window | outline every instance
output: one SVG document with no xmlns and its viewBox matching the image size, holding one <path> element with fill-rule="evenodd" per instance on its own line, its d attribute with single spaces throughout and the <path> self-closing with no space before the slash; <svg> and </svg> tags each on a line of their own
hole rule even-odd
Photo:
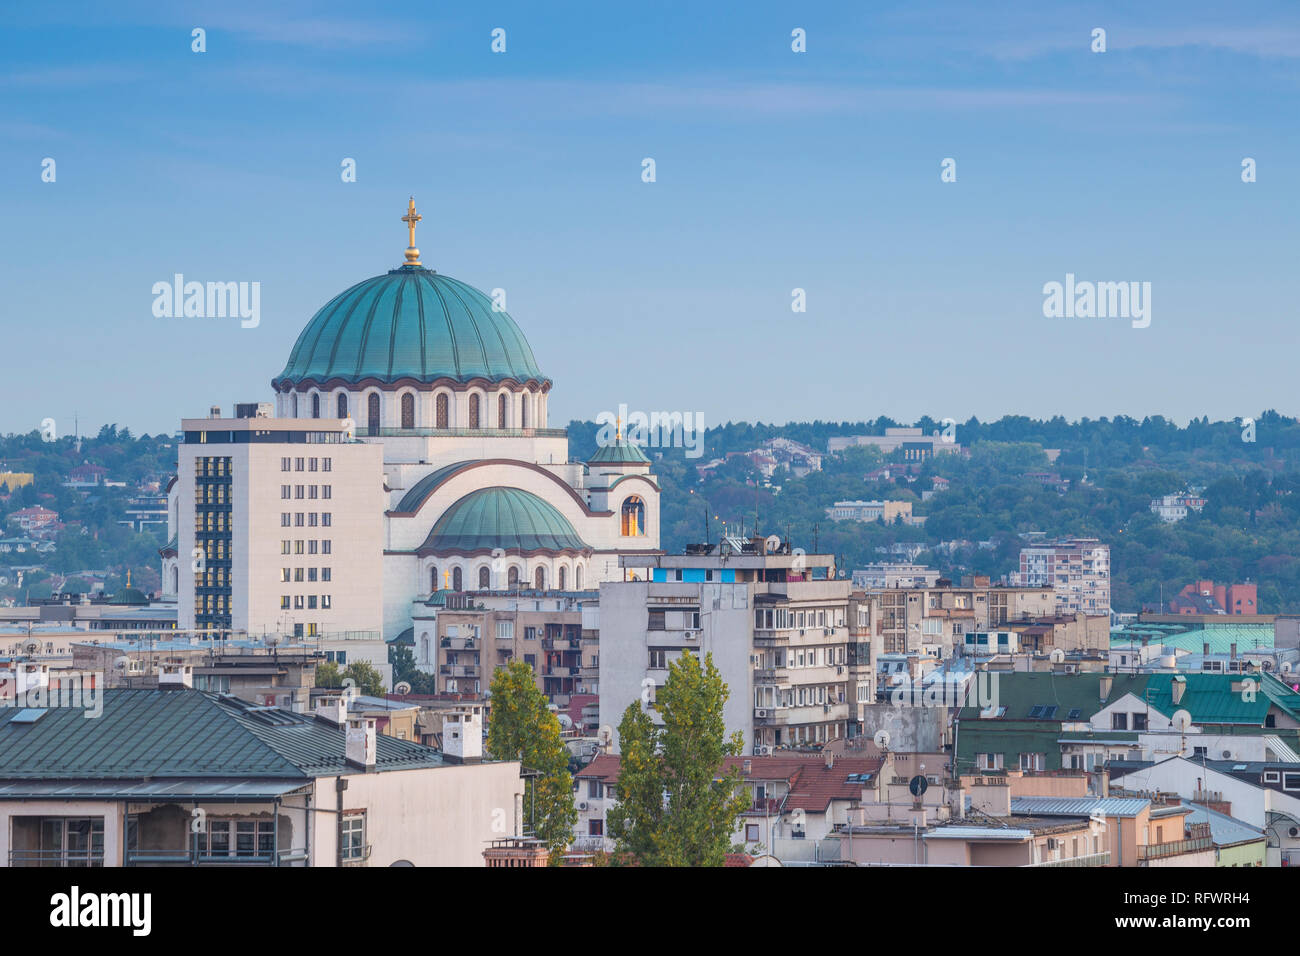
<svg viewBox="0 0 1300 956">
<path fill-rule="evenodd" d="M 290 609 L 290 596 L 284 594 L 281 598 L 281 602 L 280 607 L 283 609 Z"/>
<path fill-rule="evenodd" d="M 295 513 L 294 524 L 295 527 L 304 527 L 304 513 Z"/>
<path fill-rule="evenodd" d="M 589 799 L 599 799 L 603 797 L 603 786 L 601 781 L 593 779 L 588 781 L 587 795 Z"/>
<path fill-rule="evenodd" d="M 284 554 L 291 554 L 291 542 L 288 540 L 282 540 L 281 544 L 282 548 L 281 553 Z"/>
<path fill-rule="evenodd" d="M 603 836 L 603 820 L 599 819 L 592 819 L 588 821 L 589 836 Z"/>
<path fill-rule="evenodd" d="M 1193 751 L 1193 758 L 1202 758 L 1202 759 L 1207 757 L 1207 746 L 1194 746 Z"/>
<path fill-rule="evenodd" d="M 761 839 L 760 834 L 760 825 L 756 824 L 746 824 L 745 833 L 745 841 L 748 843 L 756 843 Z"/>
<path fill-rule="evenodd" d="M 304 580 L 303 573 L 303 568 L 299 567 L 294 569 L 294 580 L 297 582 L 301 582 Z"/>
<path fill-rule="evenodd" d="M 649 610 L 647 630 L 665 630 L 665 612 L 661 610 Z"/>
<path fill-rule="evenodd" d="M 332 526 L 332 513 L 325 512 L 320 514 L 321 526 L 326 527 Z"/>
<path fill-rule="evenodd" d="M 469 427 L 477 430 L 480 426 L 480 397 L 476 394 L 469 395 Z"/>
<path fill-rule="evenodd" d="M 330 609 L 332 605 L 331 595 L 321 595 L 320 597 L 322 609 Z"/>
<path fill-rule="evenodd" d="M 1144 713 L 1132 713 L 1132 729 L 1135 731 L 1142 731 L 1147 730 L 1147 715 Z"/>
<path fill-rule="evenodd" d="M 290 581 L 290 568 L 282 568 L 281 573 L 281 582 L 286 582 Z"/>
<path fill-rule="evenodd" d="M 295 459 L 295 471 L 300 472 L 304 470 L 304 458 L 299 457 Z"/>
<path fill-rule="evenodd" d="M 293 605 L 294 609 L 304 609 L 304 600 L 302 595 L 295 595 L 293 599 Z"/>
<path fill-rule="evenodd" d="M 430 566 L 429 570 L 430 592 L 437 592 L 441 587 L 438 571 L 436 566 Z"/>
<path fill-rule="evenodd" d="M 322 459 L 322 470 L 326 472 L 332 471 L 332 458 L 327 457 Z M 324 497 L 329 497 L 328 492 Z M 327 489 L 330 486 L 326 486 Z"/>
<path fill-rule="evenodd" d="M 307 580 L 310 582 L 316 582 L 318 579 L 318 572 L 316 567 L 307 568 Z"/>
<path fill-rule="evenodd" d="M 381 426 L 380 403 L 380 395 L 376 392 L 372 392 L 368 397 L 368 431 L 372 436 L 378 434 Z"/>
<path fill-rule="evenodd" d="M 496 635 L 497 639 L 508 640 L 512 640 L 514 636 L 514 620 L 499 619 L 496 623 Z"/>
<path fill-rule="evenodd" d="M 490 571 L 489 567 L 485 565 L 480 567 L 478 575 L 478 585 L 480 589 L 486 589 L 490 588 Z"/>
<path fill-rule="evenodd" d="M 637 496 L 631 496 L 623 503 L 621 511 L 621 535 L 625 537 L 637 537 L 645 535 L 645 509 L 643 501 Z"/>
<path fill-rule="evenodd" d="M 291 459 L 288 457 L 281 457 L 281 470 L 285 472 L 290 471 L 291 465 Z"/>
<path fill-rule="evenodd" d="M 498 395 L 498 428 L 503 429 L 507 428 L 507 401 L 505 393 Z"/>
<path fill-rule="evenodd" d="M 1112 730 L 1128 730 L 1128 715 L 1125 713 L 1112 713 Z"/>
<path fill-rule="evenodd" d="M 308 554 L 318 554 L 318 542 L 315 538 L 308 541 Z"/>
<path fill-rule="evenodd" d="M 648 653 L 648 668 L 653 669 L 664 669 L 667 667 L 666 654 L 666 650 L 650 650 Z"/>
<path fill-rule="evenodd" d="M 311 418 L 320 418 L 320 399 L 319 394 L 314 393 L 311 397 Z"/>
<path fill-rule="evenodd" d="M 291 526 L 291 518 L 290 513 L 281 513 L 281 527 L 287 527 Z"/>
<path fill-rule="evenodd" d="M 512 590 L 518 589 L 520 577 L 520 570 L 518 566 L 512 565 L 508 570 L 508 588 Z"/>
<path fill-rule="evenodd" d="M 562 591 L 566 589 L 567 579 L 567 568 L 561 566 L 558 571 L 558 589 Z"/>
<path fill-rule="evenodd" d="M 348 402 L 346 393 L 341 393 L 337 396 L 336 407 L 336 418 L 345 419 L 348 417 Z"/>
<path fill-rule="evenodd" d="M 323 582 L 331 581 L 331 567 L 323 567 L 320 569 L 321 575 L 320 580 Z"/>
<path fill-rule="evenodd" d="M 313 595 L 307 595 L 307 609 L 318 609 L 318 603 L 317 596 Z"/>
<path fill-rule="evenodd" d="M 300 484 L 295 486 L 295 499 L 304 499 L 305 495 L 305 486 Z"/>
<path fill-rule="evenodd" d="M 413 429 L 415 426 L 415 401 L 413 393 L 407 392 L 402 395 L 400 403 L 401 425 L 402 429 Z"/>
<path fill-rule="evenodd" d="M 317 499 L 318 495 L 318 485 L 309 485 L 308 488 L 308 499 Z M 313 463 L 315 460 L 313 458 Z"/>
<path fill-rule="evenodd" d="M 358 813 L 345 814 L 342 818 L 340 826 L 340 837 L 341 857 L 344 862 L 365 860 L 365 811 Z"/>
<path fill-rule="evenodd" d="M 439 393 L 436 399 L 436 427 L 440 429 L 445 429 L 449 427 L 449 408 L 448 397 L 446 393 Z"/>
<path fill-rule="evenodd" d="M 321 497 L 324 499 L 332 499 L 332 485 L 321 485 Z M 327 458 L 326 461 L 330 461 Z"/>
<path fill-rule="evenodd" d="M 291 499 L 291 485 L 281 485 L 281 499 Z M 287 462 L 288 458 L 283 460 Z"/>
<path fill-rule="evenodd" d="M 540 566 L 535 570 L 534 579 L 534 585 L 536 590 L 545 590 L 546 581 L 545 568 Z"/>
<path fill-rule="evenodd" d="M 458 566 L 453 569 L 452 576 L 453 590 L 459 591 L 462 590 L 462 585 L 463 581 L 462 576 L 462 568 Z"/>
<path fill-rule="evenodd" d="M 520 427 L 525 429 L 529 426 L 528 413 L 528 400 L 527 395 L 521 395 L 520 400 Z"/>
</svg>

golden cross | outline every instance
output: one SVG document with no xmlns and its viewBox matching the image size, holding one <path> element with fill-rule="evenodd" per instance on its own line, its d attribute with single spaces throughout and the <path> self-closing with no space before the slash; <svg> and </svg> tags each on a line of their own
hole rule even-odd
<svg viewBox="0 0 1300 956">
<path fill-rule="evenodd" d="M 621 443 L 622 438 L 621 433 L 621 416 L 616 417 L 616 442 Z"/>
<path fill-rule="evenodd" d="M 408 224 L 409 245 L 405 253 L 406 265 L 420 265 L 419 250 L 415 246 L 415 236 L 416 224 L 424 218 L 417 213 L 413 197 L 411 197 L 408 204 L 408 211 L 406 216 L 402 217 L 402 221 Z"/>
</svg>

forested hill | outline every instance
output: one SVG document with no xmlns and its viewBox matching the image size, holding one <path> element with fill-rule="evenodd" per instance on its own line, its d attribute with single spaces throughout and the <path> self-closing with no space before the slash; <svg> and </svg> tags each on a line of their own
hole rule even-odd
<svg viewBox="0 0 1300 956">
<path fill-rule="evenodd" d="M 705 510 L 734 527 L 759 525 L 765 533 L 790 533 L 797 546 L 836 554 L 849 569 L 886 557 L 876 549 L 911 543 L 925 548 L 916 559 L 952 575 L 975 572 L 998 576 L 1017 569 L 1021 532 L 1096 536 L 1112 546 L 1113 607 L 1132 612 L 1201 578 L 1224 582 L 1256 581 L 1263 613 L 1300 612 L 1300 421 L 1268 410 L 1250 422 L 1195 420 L 1182 427 L 1160 417 L 1070 421 L 1007 417 L 987 423 L 973 419 L 956 425 L 954 438 L 970 455 L 944 455 L 920 464 L 917 474 L 888 481 L 864 481 L 865 474 L 902 458 L 859 446 L 837 455 L 825 454 L 830 437 L 882 433 L 888 427 L 920 427 L 925 435 L 945 429 L 941 420 L 795 423 L 784 425 L 732 423 L 707 431 L 700 457 L 688 459 L 683 448 L 647 446 L 663 488 L 662 545 L 672 551 L 704 536 Z M 823 454 L 822 470 L 798 479 L 781 467 L 767 481 L 743 454 L 778 436 L 803 443 Z M 830 521 L 824 510 L 835 501 L 874 498 L 911 500 L 915 514 L 927 516 L 923 527 Z M 1163 523 L 1150 509 L 1151 498 L 1199 487 L 1209 504 L 1175 525 Z M 596 448 L 597 426 L 589 421 L 570 424 L 571 456 L 585 460 Z M 922 502 L 936 475 L 948 479 L 950 488 Z M 699 479 L 697 466 L 730 455 L 708 478 Z M 1043 474 L 1066 491 L 1043 485 Z M 1046 449 L 1060 450 L 1051 462 Z"/>
</svg>

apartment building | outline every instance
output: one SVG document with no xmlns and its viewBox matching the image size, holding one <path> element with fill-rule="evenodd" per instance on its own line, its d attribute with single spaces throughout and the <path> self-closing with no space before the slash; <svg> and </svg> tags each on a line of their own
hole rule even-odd
<svg viewBox="0 0 1300 956">
<path fill-rule="evenodd" d="M 1019 571 L 1013 583 L 1023 587 L 1050 587 L 1055 592 L 1057 613 L 1072 614 L 1080 611 L 1089 615 L 1110 615 L 1110 547 L 1093 538 L 1065 538 L 1021 548 Z"/>
<path fill-rule="evenodd" d="M 731 693 L 723 709 L 728 732 L 740 731 L 755 755 L 793 747 L 816 746 L 857 732 L 853 703 L 857 693 L 849 662 L 849 581 L 836 579 L 831 555 L 802 555 L 760 537 L 744 543 L 731 540 L 699 554 L 623 557 L 624 568 L 642 580 L 602 583 L 600 594 L 600 725 L 611 729 L 614 751 L 618 749 L 617 726 L 629 704 L 652 699 L 667 679 L 669 663 L 688 650 L 702 657 L 710 653 Z"/>
<path fill-rule="evenodd" d="M 439 693 L 478 695 L 487 691 L 496 669 L 518 659 L 533 668 L 539 688 L 563 711 L 579 699 L 596 693 L 597 682 L 591 678 L 598 668 L 599 640 L 595 608 L 598 592 L 523 591 L 510 593 L 489 591 L 459 592 L 443 590 L 434 593 L 427 602 L 418 602 L 412 613 L 413 628 L 411 636 L 416 666 L 424 672 L 437 674 Z"/>
</svg>

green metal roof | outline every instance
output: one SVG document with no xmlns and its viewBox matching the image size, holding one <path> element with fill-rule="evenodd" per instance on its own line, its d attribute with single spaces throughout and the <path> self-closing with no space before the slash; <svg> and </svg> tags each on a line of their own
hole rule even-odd
<svg viewBox="0 0 1300 956">
<path fill-rule="evenodd" d="M 607 464 L 650 464 L 650 460 L 638 446 L 630 443 L 624 438 L 620 438 L 613 444 L 599 447 L 593 455 L 588 459 L 588 463 Z"/>
<path fill-rule="evenodd" d="M 463 461 L 450 464 L 439 468 L 417 481 L 402 497 L 394 511 L 400 513 L 411 514 L 416 512 L 439 485 L 459 469 L 474 463 L 469 461 Z"/>
<path fill-rule="evenodd" d="M 1180 674 L 1157 673 L 1149 675 L 1146 692 L 1137 694 L 1154 709 L 1168 716 L 1181 709 L 1189 712 L 1195 724 L 1239 724 L 1262 726 L 1271 704 L 1269 697 L 1264 692 L 1256 692 L 1254 701 L 1248 701 L 1241 690 L 1233 691 L 1233 684 L 1243 679 L 1242 675 L 1190 673 Z M 1176 677 L 1185 682 L 1185 690 L 1178 704 L 1173 703 L 1172 688 Z"/>
<path fill-rule="evenodd" d="M 388 384 L 404 379 L 427 383 L 444 377 L 462 383 L 478 378 L 487 380 L 550 383 L 540 372 L 526 338 L 507 312 L 494 310 L 491 298 L 465 283 L 418 266 L 404 266 L 356 284 L 331 300 L 314 316 L 301 333 L 281 374 L 273 382 L 273 387 L 334 381 L 357 384 L 368 379 Z"/>
<path fill-rule="evenodd" d="M 500 548 L 508 552 L 583 551 L 590 550 L 567 519 L 552 505 L 536 495 L 517 488 L 495 486 L 476 490 L 453 503 L 436 522 L 419 551 L 423 553 L 475 553 Z"/>
<path fill-rule="evenodd" d="M 1210 654 L 1228 654 L 1235 643 L 1239 653 L 1262 647 L 1272 648 L 1275 643 L 1274 625 L 1268 624 L 1213 624 L 1174 632 L 1166 629 L 1174 625 L 1162 625 L 1159 630 L 1152 626 L 1141 626 L 1111 630 L 1111 646 L 1141 644 L 1142 638 L 1147 636 L 1150 644 L 1158 644 L 1195 653 L 1203 652 L 1205 643 L 1210 644 Z"/>
<path fill-rule="evenodd" d="M 13 717 L 23 712 L 14 708 L 0 709 L 0 780 L 36 779 L 41 780 L 128 780 L 194 777 L 304 779 L 360 771 L 345 761 L 345 729 L 322 719 L 273 708 L 260 707 L 226 695 L 213 695 L 191 690 L 105 689 L 102 693 L 102 715 L 93 719 L 80 707 L 44 707 L 35 722 L 19 723 Z M 442 756 L 432 748 L 380 734 L 377 738 L 376 770 L 441 766 Z"/>
<path fill-rule="evenodd" d="M 1057 707 L 1051 717 L 1034 717 L 1046 724 L 1085 721 L 1107 704 L 1131 692 L 1140 696 L 1148 675 L 1111 675 L 1099 673 L 1065 674 L 1045 673 L 998 673 L 996 686 L 999 706 L 1007 707 L 1004 718 L 1008 720 L 1028 720 L 1035 707 Z M 967 707 L 960 713 L 963 721 L 978 722 L 980 707 Z M 1103 703 L 1100 697 L 1101 679 L 1111 678 L 1110 694 Z M 1071 718 L 1067 715 L 1077 708 L 1079 716 Z"/>
</svg>

